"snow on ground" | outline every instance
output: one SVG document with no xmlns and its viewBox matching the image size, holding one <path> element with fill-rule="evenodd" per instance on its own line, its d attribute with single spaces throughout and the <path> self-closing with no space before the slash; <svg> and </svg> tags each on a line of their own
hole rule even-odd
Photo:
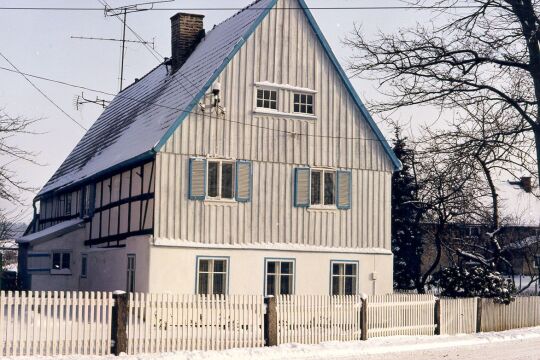
<svg viewBox="0 0 540 360">
<path fill-rule="evenodd" d="M 250 349 L 235 349 L 224 351 L 199 351 L 156 354 L 148 354 L 133 356 L 124 355 L 119 358 L 112 356 L 99 357 L 91 356 L 39 357 L 43 360 L 95 360 L 99 359 L 140 360 L 160 359 L 161 360 L 242 360 L 247 359 L 270 360 L 284 359 L 291 360 L 347 359 L 396 360 L 458 359 L 479 360 L 493 359 L 516 360 L 540 360 L 540 327 L 536 327 L 502 332 L 452 336 L 425 336 L 409 337 L 405 336 L 371 339 L 367 341 L 341 342 L 329 342 L 317 345 L 309 345 L 289 344 L 273 347 Z M 29 359 L 28 357 L 20 357 L 12 359 L 20 360 Z"/>
</svg>

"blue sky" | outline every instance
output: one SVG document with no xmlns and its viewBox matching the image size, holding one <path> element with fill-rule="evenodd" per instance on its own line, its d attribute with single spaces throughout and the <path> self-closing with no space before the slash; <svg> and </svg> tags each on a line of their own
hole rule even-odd
<svg viewBox="0 0 540 360">
<path fill-rule="evenodd" d="M 106 18 L 101 11 L 68 12 L 56 11 L 14 11 L 0 10 L 0 51 L 12 61 L 21 71 L 115 93 L 118 89 L 120 50 L 118 43 L 110 42 L 71 39 L 70 36 L 84 36 L 117 38 L 121 36 L 121 22 L 111 17 Z M 84 131 L 37 93 L 20 75 L 0 70 L 0 106 L 9 114 L 41 119 L 33 128 L 39 135 L 22 136 L 14 140 L 26 149 L 37 153 L 37 160 L 42 166 L 16 162 L 13 167 L 20 179 L 37 188 L 44 184 L 83 135 Z M 345 64 L 352 52 L 340 42 L 352 30 L 354 23 L 361 24 L 365 32 L 373 35 L 380 30 L 387 32 L 396 31 L 400 27 L 424 20 L 429 13 L 411 10 L 313 10 L 314 15 L 339 60 Z M 146 40 L 154 40 L 156 51 L 165 56 L 170 56 L 170 17 L 177 11 L 149 11 L 128 15 L 128 25 Z M 73 105 L 73 98 L 82 93 L 76 89 L 37 80 L 32 80 L 62 108 L 86 127 L 90 127 L 102 111 L 100 107 L 90 104 L 77 111 Z M 156 66 L 158 62 L 143 45 L 129 44 L 126 53 L 125 84 L 129 84 Z M 0 6 L 100 7 L 98 0 L 0 0 Z M 161 7 L 244 7 L 252 0 L 178 0 Z M 306 0 L 310 7 L 339 7 L 371 5 L 400 5 L 398 1 L 350 0 Z M 421 123 L 434 116 L 434 112 L 419 108 L 398 111 L 392 117 L 402 121 Z M 363 100 L 376 98 L 375 82 L 353 79 L 353 83 Z M 235 11 L 197 11 L 205 15 L 205 27 L 210 30 L 213 25 L 232 15 Z M 135 2 L 110 0 L 109 4 L 114 7 Z M 28 206 L 35 194 L 29 192 L 24 198 Z M 104 95 L 85 92 L 85 97 L 92 98 Z M 4 60 L 0 58 L 0 67 L 11 67 Z M 380 123 L 383 132 L 390 134 L 384 123 Z M 135 36 L 128 31 L 128 39 L 135 40 Z M 0 200 L 0 206 L 11 206 L 4 203 Z"/>
</svg>

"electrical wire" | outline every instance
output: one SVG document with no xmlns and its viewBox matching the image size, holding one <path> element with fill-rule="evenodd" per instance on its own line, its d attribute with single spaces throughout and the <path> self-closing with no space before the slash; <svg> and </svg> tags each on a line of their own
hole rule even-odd
<svg viewBox="0 0 540 360">
<path fill-rule="evenodd" d="M 345 11 L 350 10 L 434 10 L 457 9 L 463 9 L 478 8 L 478 6 L 466 5 L 438 6 L 416 6 L 413 5 L 409 6 L 361 6 L 339 7 L 275 7 L 271 8 L 257 7 L 250 8 L 222 7 L 215 8 L 209 7 L 169 7 L 146 9 L 143 11 L 244 11 L 255 10 L 257 11 L 270 9 L 273 10 L 302 10 L 306 9 L 311 10 L 341 10 Z M 83 7 L 1 7 L 0 10 L 27 11 L 103 11 L 103 8 Z"/>
<path fill-rule="evenodd" d="M 66 112 L 43 91 L 28 78 L 26 74 L 22 72 L 16 67 L 14 63 L 9 60 L 2 52 L 0 52 L 0 56 L 6 60 L 15 70 L 14 72 L 16 72 L 19 74 L 35 89 L 46 99 L 60 111 L 67 117 L 81 128 L 86 131 L 88 129 L 75 119 Z"/>
<path fill-rule="evenodd" d="M 205 113 L 200 113 L 181 108 L 160 104 L 155 102 L 145 101 L 128 96 L 122 93 L 116 94 L 104 91 L 53 79 L 28 73 L 24 73 L 24 75 L 41 80 L 55 83 L 66 86 L 80 89 L 102 94 L 125 99 L 135 102 L 147 104 L 147 105 L 159 107 L 179 112 L 196 115 L 219 120 L 234 124 L 256 128 L 268 131 L 272 131 L 294 136 L 301 136 L 326 139 L 339 140 L 357 140 L 381 142 L 386 142 L 386 140 L 374 139 L 375 138 L 352 137 L 334 136 L 310 134 L 304 134 L 278 129 L 266 127 L 254 124 L 251 124 L 224 118 Z M 3 67 L 0 66 L 0 70 L 15 72 L 14 70 Z"/>
</svg>

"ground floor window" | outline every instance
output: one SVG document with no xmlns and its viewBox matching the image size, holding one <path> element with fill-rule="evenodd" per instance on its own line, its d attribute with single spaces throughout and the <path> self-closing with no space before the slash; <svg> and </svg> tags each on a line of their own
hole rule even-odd
<svg viewBox="0 0 540 360">
<path fill-rule="evenodd" d="M 294 272 L 295 264 L 294 260 L 281 260 L 267 259 L 265 264 L 266 278 L 266 296 L 277 295 L 290 295 L 294 294 Z"/>
<path fill-rule="evenodd" d="M 227 292 L 228 258 L 198 258 L 197 269 L 197 294 L 208 294 L 225 295 Z"/>
<path fill-rule="evenodd" d="M 70 270 L 71 254 L 70 252 L 60 251 L 54 251 L 52 254 L 52 265 L 51 269 L 54 270 Z"/>
<path fill-rule="evenodd" d="M 332 295 L 353 295 L 357 294 L 357 278 L 358 264 L 354 262 L 342 261 L 331 261 L 331 289 Z"/>
<path fill-rule="evenodd" d="M 135 281 L 136 259 L 136 255 L 134 254 L 128 254 L 127 257 L 127 286 L 126 288 L 127 292 L 134 292 L 135 290 Z"/>
</svg>

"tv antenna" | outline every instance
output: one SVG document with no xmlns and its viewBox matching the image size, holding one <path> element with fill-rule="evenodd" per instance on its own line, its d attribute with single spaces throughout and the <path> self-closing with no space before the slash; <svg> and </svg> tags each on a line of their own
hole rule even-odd
<svg viewBox="0 0 540 360">
<path fill-rule="evenodd" d="M 81 110 L 83 105 L 89 103 L 90 103 L 102 106 L 104 109 L 110 102 L 110 101 L 103 99 L 101 99 L 96 96 L 96 100 L 88 99 L 84 96 L 84 92 L 82 92 L 81 95 L 76 95 L 73 100 L 73 105 L 76 110 Z"/>
<path fill-rule="evenodd" d="M 160 0 L 158 1 L 154 1 L 128 5 L 115 8 L 110 7 L 105 1 L 104 13 L 106 17 L 109 16 L 114 16 L 119 18 L 123 15 L 122 26 L 123 24 L 122 37 L 121 65 L 120 84 L 120 92 L 123 88 L 123 74 L 124 70 L 125 50 L 126 36 L 127 18 L 127 14 L 132 13 L 147 11 L 153 9 L 155 4 L 171 2 L 176 0 Z"/>
<path fill-rule="evenodd" d="M 155 43 L 154 38 L 151 42 L 140 40 L 126 40 L 127 14 L 152 10 L 155 4 L 162 3 L 172 2 L 176 0 L 161 0 L 159 1 L 146 2 L 135 4 L 133 4 L 115 8 L 110 7 L 106 2 L 99 1 L 104 5 L 104 13 L 105 17 L 114 16 L 118 18 L 122 23 L 122 39 L 108 38 L 77 36 L 71 36 L 72 39 L 87 40 L 112 41 L 117 42 L 121 42 L 121 59 L 119 83 L 119 91 L 121 92 L 123 89 L 125 54 L 126 43 L 134 43 L 148 45 L 154 49 Z"/>
</svg>

